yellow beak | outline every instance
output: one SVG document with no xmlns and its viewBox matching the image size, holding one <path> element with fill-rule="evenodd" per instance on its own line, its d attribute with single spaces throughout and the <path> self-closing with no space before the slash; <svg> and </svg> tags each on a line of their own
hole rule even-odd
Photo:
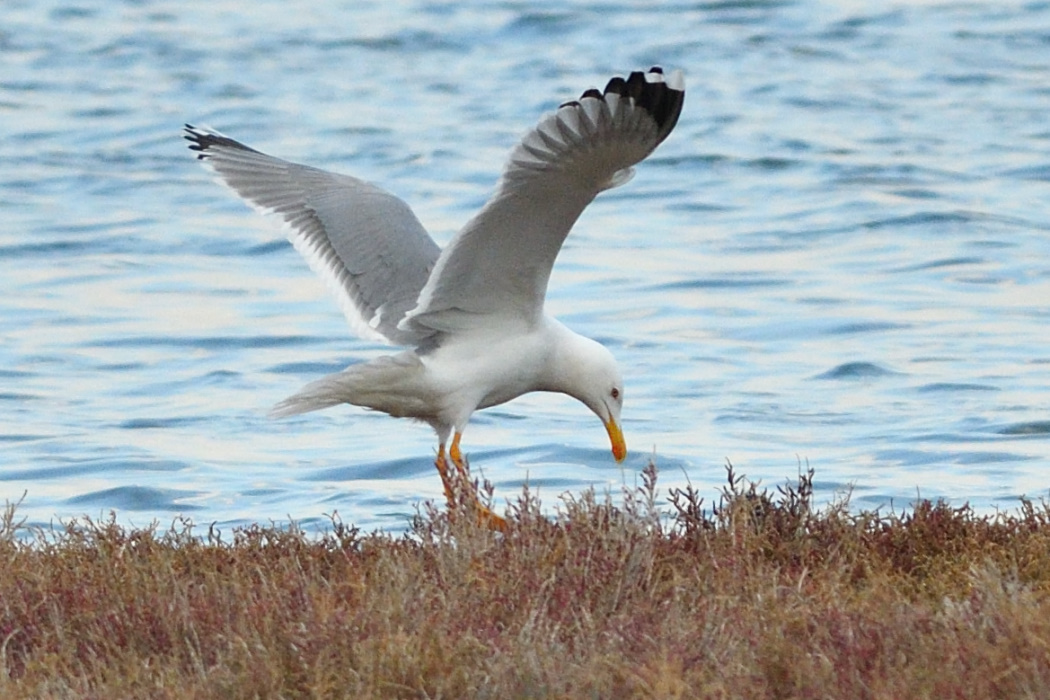
<svg viewBox="0 0 1050 700">
<path fill-rule="evenodd" d="M 622 462 L 625 458 L 627 454 L 627 450 L 622 430 L 615 420 L 611 418 L 604 424 L 610 439 L 613 455 L 616 462 Z"/>
</svg>

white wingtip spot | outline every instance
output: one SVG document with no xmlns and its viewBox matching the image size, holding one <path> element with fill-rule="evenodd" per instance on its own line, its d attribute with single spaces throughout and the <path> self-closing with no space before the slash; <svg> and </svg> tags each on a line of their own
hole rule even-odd
<svg viewBox="0 0 1050 700">
<path fill-rule="evenodd" d="M 679 69 L 676 69 L 666 78 L 666 82 L 669 88 L 678 91 L 685 91 L 685 83 L 683 71 Z"/>
<path fill-rule="evenodd" d="M 603 191 L 622 186 L 634 177 L 635 171 L 634 167 L 629 167 L 617 171 L 606 181 L 599 187 Z"/>
</svg>

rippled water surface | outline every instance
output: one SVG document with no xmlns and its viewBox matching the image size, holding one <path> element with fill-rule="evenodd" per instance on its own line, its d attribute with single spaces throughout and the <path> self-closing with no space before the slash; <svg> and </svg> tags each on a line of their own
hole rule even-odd
<svg viewBox="0 0 1050 700">
<path fill-rule="evenodd" d="M 639 469 L 654 456 L 665 487 L 690 482 L 710 498 L 724 479 L 723 461 L 771 486 L 795 477 L 800 460 L 814 466 L 821 499 L 852 486 L 856 506 L 905 505 L 917 495 L 1010 509 L 1021 495 L 1046 496 L 1050 475 L 1050 3 L 563 3 L 315 2 L 293 12 L 285 2 L 6 2 L 0 18 L 0 499 L 24 499 L 20 512 L 34 523 L 115 511 L 120 522 L 139 525 L 183 515 L 224 525 L 294 519 L 323 526 L 329 512 L 366 528 L 402 529 L 420 501 L 440 498 L 430 428 L 347 407 L 274 423 L 267 408 L 311 379 L 386 350 L 351 336 L 335 304 L 278 230 L 210 180 L 178 135 L 183 122 L 208 124 L 269 153 L 373 180 L 408 200 L 441 244 L 487 199 L 509 147 L 545 111 L 618 73 L 657 64 L 684 69 L 689 87 L 680 126 L 626 187 L 602 195 L 582 218 L 556 265 L 547 306 L 567 324 L 611 347 L 628 381 L 624 424 L 631 455 L 622 467 L 611 460 L 601 425 L 584 407 L 562 396 L 533 395 L 476 415 L 464 441 L 473 466 L 509 496 L 527 479 L 550 506 L 561 492 L 633 484 Z"/>
</svg>

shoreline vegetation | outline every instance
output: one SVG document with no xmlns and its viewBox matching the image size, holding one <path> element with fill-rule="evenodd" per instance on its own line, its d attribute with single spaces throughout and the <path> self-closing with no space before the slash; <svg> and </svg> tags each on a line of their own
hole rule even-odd
<svg viewBox="0 0 1050 700">
<path fill-rule="evenodd" d="M 507 532 L 495 534 L 427 504 L 404 535 L 365 534 L 333 517 L 330 532 L 310 536 L 296 527 L 247 527 L 224 536 L 180 519 L 168 528 L 125 529 L 112 521 L 77 519 L 52 530 L 26 530 L 10 503 L 0 519 L 0 698 L 1042 698 L 1050 685 L 1050 505 L 1023 499 L 1016 512 L 979 515 L 968 507 L 920 500 L 902 513 L 852 511 L 847 496 L 818 509 L 813 502 L 813 470 L 801 474 L 797 483 L 765 490 L 727 467 L 727 483 L 717 501 L 707 504 L 691 488 L 661 495 L 652 464 L 637 489 L 625 489 L 620 504 L 592 492 L 564 496 L 545 514 L 527 487 L 509 507 Z"/>
</svg>

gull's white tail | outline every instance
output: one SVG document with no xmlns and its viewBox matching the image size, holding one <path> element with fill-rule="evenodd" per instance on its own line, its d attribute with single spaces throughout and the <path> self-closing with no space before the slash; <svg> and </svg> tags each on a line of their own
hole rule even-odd
<svg viewBox="0 0 1050 700">
<path fill-rule="evenodd" d="M 298 392 L 275 405 L 270 412 L 271 417 L 280 418 L 301 414 L 346 403 L 382 411 L 396 417 L 420 417 L 429 412 L 421 397 L 423 393 L 424 369 L 417 355 L 409 351 L 393 356 L 384 356 L 368 362 L 352 366 L 340 372 L 328 375 L 306 385 Z"/>
</svg>

